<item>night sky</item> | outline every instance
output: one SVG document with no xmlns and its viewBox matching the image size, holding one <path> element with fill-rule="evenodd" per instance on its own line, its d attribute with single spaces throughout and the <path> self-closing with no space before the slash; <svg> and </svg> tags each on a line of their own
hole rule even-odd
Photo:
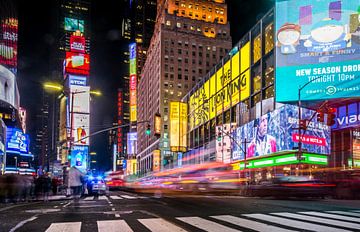
<svg viewBox="0 0 360 232">
<path fill-rule="evenodd" d="M 120 37 L 121 31 L 121 4 L 119 0 L 93 0 L 91 12 L 91 69 L 90 82 L 91 88 L 101 90 L 103 96 L 92 99 L 91 108 L 91 131 L 95 131 L 110 126 L 116 120 L 116 99 L 117 89 L 120 85 L 121 60 L 120 56 L 122 43 Z M 19 9 L 19 21 L 18 82 L 21 98 L 21 105 L 28 110 L 27 128 L 33 141 L 36 137 L 36 114 L 40 113 L 42 97 L 42 88 L 41 83 L 49 78 L 51 74 L 49 63 L 51 49 L 59 35 L 53 35 L 51 26 L 52 18 L 51 10 L 53 6 L 52 1 L 39 1 L 17 0 Z M 232 39 L 234 45 L 273 5 L 274 0 L 227 0 Z M 110 157 L 107 153 L 107 133 L 91 138 L 91 151 L 97 151 L 99 164 L 103 170 L 108 170 L 110 166 Z"/>
</svg>

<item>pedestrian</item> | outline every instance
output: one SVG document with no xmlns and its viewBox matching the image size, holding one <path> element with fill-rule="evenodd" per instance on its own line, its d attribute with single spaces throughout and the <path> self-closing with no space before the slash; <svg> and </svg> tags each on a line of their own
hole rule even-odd
<svg viewBox="0 0 360 232">
<path fill-rule="evenodd" d="M 50 178 L 48 173 L 46 173 L 43 175 L 42 182 L 42 189 L 44 200 L 44 202 L 48 202 L 49 193 L 51 189 L 51 178 Z"/>
<path fill-rule="evenodd" d="M 58 186 L 59 182 L 58 178 L 54 177 L 52 180 L 52 183 L 51 181 L 53 195 L 57 195 L 58 190 Z"/>
<path fill-rule="evenodd" d="M 81 195 L 83 186 L 83 182 L 82 181 L 85 176 L 86 175 L 79 170 L 79 169 L 74 166 L 72 166 L 69 171 L 68 177 L 69 179 L 69 186 L 71 187 L 74 198 L 75 205 L 77 206 L 78 203 Z"/>
</svg>

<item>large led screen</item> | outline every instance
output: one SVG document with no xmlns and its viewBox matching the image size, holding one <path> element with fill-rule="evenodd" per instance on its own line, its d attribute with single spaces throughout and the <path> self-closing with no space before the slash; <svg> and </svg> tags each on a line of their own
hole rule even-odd
<svg viewBox="0 0 360 232">
<path fill-rule="evenodd" d="M 71 167 L 76 167 L 80 170 L 82 171 L 86 171 L 87 167 L 88 156 L 89 150 L 88 146 L 73 146 L 71 152 L 71 162 L 70 160 Z"/>
<path fill-rule="evenodd" d="M 72 52 L 66 52 L 66 58 L 64 64 L 66 74 L 67 73 L 77 74 L 84 75 L 89 75 L 90 63 L 90 56 L 87 54 L 78 53 Z"/>
<path fill-rule="evenodd" d="M 76 52 L 85 53 L 85 37 L 81 36 L 70 35 L 70 48 L 71 52 Z"/>
<path fill-rule="evenodd" d="M 136 155 L 137 153 L 137 148 L 136 150 L 137 142 L 137 132 L 133 132 L 131 133 L 127 133 L 127 154 L 132 155 Z"/>
<path fill-rule="evenodd" d="M 29 152 L 30 140 L 28 135 L 23 133 L 20 129 L 14 128 L 7 128 L 6 133 L 6 152 L 27 155 Z"/>
<path fill-rule="evenodd" d="M 1 21 L 0 34 L 0 63 L 9 67 L 15 67 L 16 69 L 17 64 L 17 60 L 18 48 L 17 44 L 18 40 L 18 19 L 9 18 Z"/>
<path fill-rule="evenodd" d="M 73 121 L 74 119 L 73 126 L 73 130 L 74 144 L 77 145 L 89 145 L 89 137 L 88 137 L 90 133 L 89 127 L 90 125 L 90 118 L 89 114 L 73 114 Z"/>
<path fill-rule="evenodd" d="M 70 86 L 70 92 L 72 96 L 69 98 L 72 99 L 73 99 L 74 102 L 72 102 L 72 100 L 70 100 L 70 111 L 72 111 L 76 113 L 89 113 L 90 111 L 90 87 L 88 86 L 78 86 L 72 85 L 74 86 Z M 74 104 L 73 106 L 71 105 Z"/>
<path fill-rule="evenodd" d="M 78 30 L 83 33 L 84 31 L 84 20 L 82 20 L 71 18 L 65 17 L 64 28 L 67 31 L 76 31 Z"/>
<path fill-rule="evenodd" d="M 233 160 L 244 159 L 244 152 L 246 152 L 246 157 L 249 158 L 257 157 L 271 154 L 277 152 L 297 149 L 299 140 L 298 125 L 298 107 L 291 105 L 285 105 L 261 117 L 236 129 L 233 135 L 234 139 L 238 142 L 232 144 L 232 156 Z M 314 117 L 302 137 L 302 148 L 312 153 L 325 154 L 330 154 L 330 127 L 316 121 L 316 117 Z M 302 119 L 309 119 L 313 116 L 314 111 L 306 109 L 302 109 Z"/>
<path fill-rule="evenodd" d="M 276 100 L 279 102 L 289 102 L 298 100 L 298 89 L 309 83 L 301 92 L 301 100 L 317 100 L 360 96 L 360 29 L 359 12 L 360 0 L 276 0 Z"/>
</svg>

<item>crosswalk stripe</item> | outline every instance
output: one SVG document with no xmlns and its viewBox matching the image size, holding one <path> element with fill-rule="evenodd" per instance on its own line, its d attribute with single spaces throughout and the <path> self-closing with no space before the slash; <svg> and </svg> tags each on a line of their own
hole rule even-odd
<svg viewBox="0 0 360 232">
<path fill-rule="evenodd" d="M 81 226 L 81 222 L 68 222 L 66 223 L 52 223 L 48 229 L 44 232 L 80 232 Z"/>
<path fill-rule="evenodd" d="M 146 227 L 153 232 L 170 232 L 168 231 L 175 232 L 185 232 L 187 231 L 183 229 L 163 219 L 159 218 L 151 218 L 149 219 L 138 219 L 138 221 Z"/>
<path fill-rule="evenodd" d="M 89 201 L 94 200 L 95 197 L 91 196 L 87 197 L 86 198 L 85 196 L 84 201 Z"/>
<path fill-rule="evenodd" d="M 128 199 L 135 199 L 138 197 L 134 197 L 129 195 L 119 195 L 123 198 Z"/>
<path fill-rule="evenodd" d="M 311 223 L 303 222 L 274 216 L 263 214 L 243 214 L 243 216 L 244 216 L 265 221 L 284 225 L 295 228 L 308 230 L 312 231 L 323 232 L 343 232 L 348 230 L 344 230 L 326 226 L 318 225 Z"/>
<path fill-rule="evenodd" d="M 115 232 L 134 232 L 124 220 L 109 220 L 107 221 L 97 221 L 98 228 L 98 232 L 110 232 L 108 231 Z"/>
<path fill-rule="evenodd" d="M 238 230 L 219 224 L 215 222 L 198 217 L 178 217 L 175 219 L 177 219 L 193 226 L 199 228 L 208 232 L 238 232 L 241 230 Z"/>
<path fill-rule="evenodd" d="M 124 199 L 118 196 L 114 195 L 109 197 L 114 200 L 117 200 Z"/>
<path fill-rule="evenodd" d="M 330 219 L 326 219 L 318 217 L 307 216 L 299 214 L 289 213 L 272 213 L 273 215 L 277 215 L 287 217 L 304 220 L 323 223 L 331 225 L 339 226 L 352 229 L 360 229 L 360 224 L 351 223 L 349 222 L 345 222 L 337 220 Z"/>
<path fill-rule="evenodd" d="M 239 226 L 262 232 L 272 232 L 270 231 L 279 232 L 292 232 L 295 230 L 284 229 L 279 227 L 266 224 L 250 220 L 237 217 L 229 215 L 221 215 L 217 216 L 211 216 L 211 218 L 213 218 L 230 223 L 235 225 L 239 225 Z"/>
<path fill-rule="evenodd" d="M 298 213 L 309 215 L 324 217 L 336 219 L 341 220 L 357 222 L 359 223 L 360 221 L 360 219 L 358 218 L 351 217 L 338 215 L 331 214 L 318 212 L 300 212 Z"/>
<path fill-rule="evenodd" d="M 349 212 L 345 211 L 325 211 L 329 213 L 339 214 L 351 216 L 360 217 L 360 213 Z"/>
<path fill-rule="evenodd" d="M 356 210 L 352 211 L 355 212 L 360 213 L 360 210 Z"/>
<path fill-rule="evenodd" d="M 99 196 L 99 198 L 97 199 L 102 200 L 107 200 L 109 199 L 105 196 Z"/>
</svg>

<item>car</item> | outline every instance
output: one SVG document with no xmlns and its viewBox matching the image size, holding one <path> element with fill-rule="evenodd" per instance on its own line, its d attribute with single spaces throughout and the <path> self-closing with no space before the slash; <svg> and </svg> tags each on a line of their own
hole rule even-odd
<svg viewBox="0 0 360 232">
<path fill-rule="evenodd" d="M 101 176 L 89 176 L 87 179 L 87 187 L 89 195 L 105 195 L 107 192 L 107 187 L 104 180 Z"/>
</svg>

